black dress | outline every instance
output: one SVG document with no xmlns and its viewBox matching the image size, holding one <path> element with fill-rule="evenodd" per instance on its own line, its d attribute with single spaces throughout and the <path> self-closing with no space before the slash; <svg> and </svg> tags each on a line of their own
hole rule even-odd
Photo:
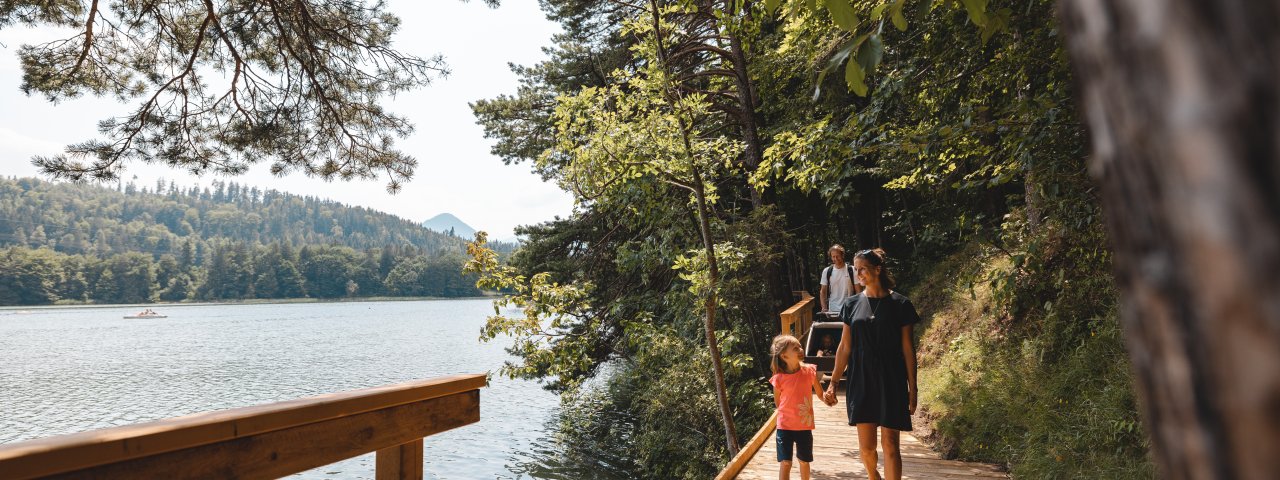
<svg viewBox="0 0 1280 480">
<path fill-rule="evenodd" d="M 920 317 L 907 297 L 893 291 L 887 298 L 869 298 L 862 292 L 846 303 L 841 311 L 841 321 L 851 327 L 851 349 L 844 379 L 846 387 L 846 406 L 850 425 L 861 423 L 871 423 L 901 431 L 912 431 L 909 407 L 908 379 L 902 345 L 902 327 L 920 322 Z"/>
</svg>

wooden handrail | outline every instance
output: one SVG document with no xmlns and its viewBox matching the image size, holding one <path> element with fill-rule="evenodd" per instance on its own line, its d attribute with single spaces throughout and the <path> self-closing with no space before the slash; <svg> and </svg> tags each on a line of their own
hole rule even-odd
<svg viewBox="0 0 1280 480">
<path fill-rule="evenodd" d="M 184 478 L 207 477 L 274 478 L 314 468 L 373 451 L 379 451 L 378 478 L 421 478 L 422 437 L 479 421 L 479 389 L 487 384 L 485 374 L 449 376 L 318 396 L 263 405 L 203 413 L 138 424 L 39 439 L 0 446 L 0 470 L 5 478 L 23 479 L 52 476 L 71 478 Z M 384 471 L 383 451 L 412 460 L 414 441 L 418 443 L 416 475 L 411 464 L 406 471 L 393 469 L 389 461 Z M 406 460 L 396 460 L 395 465 L 405 465 Z"/>
<path fill-rule="evenodd" d="M 767 440 L 769 436 L 775 431 L 777 412 L 775 411 L 772 415 L 750 440 L 715 478 L 715 480 L 730 480 L 737 477 Z"/>
<path fill-rule="evenodd" d="M 809 326 L 812 322 L 813 312 L 816 301 L 814 297 L 805 293 L 802 299 L 784 311 L 780 315 L 780 330 L 781 334 L 789 334 L 801 339 L 806 335 Z"/>
</svg>

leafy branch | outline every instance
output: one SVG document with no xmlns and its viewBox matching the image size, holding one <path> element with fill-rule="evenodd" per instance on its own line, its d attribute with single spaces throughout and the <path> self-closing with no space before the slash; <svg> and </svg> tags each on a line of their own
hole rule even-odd
<svg viewBox="0 0 1280 480">
<path fill-rule="evenodd" d="M 81 2 L 27 0 L 0 4 L 0 28 L 10 25 L 73 27 L 79 32 L 69 38 L 20 48 L 19 55 L 23 70 L 22 91 L 56 102 L 86 94 L 115 96 L 119 100 L 143 99 L 129 115 L 103 120 L 98 129 L 105 138 L 70 144 L 62 154 L 35 157 L 33 161 L 45 174 L 74 181 L 117 179 L 129 161 L 164 164 L 196 173 L 238 174 L 259 161 L 271 161 L 271 171 L 279 176 L 296 171 L 328 180 L 385 178 L 392 193 L 414 174 L 416 159 L 396 149 L 395 141 L 414 131 L 407 119 L 385 111 L 379 100 L 429 83 L 449 73 L 440 56 L 421 58 L 393 49 L 390 41 L 401 25 L 382 2 L 281 0 L 193 0 L 160 2 L 94 1 L 86 9 Z"/>
</svg>

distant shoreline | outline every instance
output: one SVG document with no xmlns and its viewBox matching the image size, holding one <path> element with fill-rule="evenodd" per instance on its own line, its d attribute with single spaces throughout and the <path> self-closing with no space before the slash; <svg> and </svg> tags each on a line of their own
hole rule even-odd
<svg viewBox="0 0 1280 480">
<path fill-rule="evenodd" d="M 433 301 L 489 299 L 498 297 L 497 293 L 487 293 L 481 296 L 457 297 L 368 297 L 331 299 L 309 298 L 267 299 L 253 299 L 218 301 L 186 302 L 127 303 L 117 304 L 77 303 L 32 305 L 16 305 L 0 306 L 0 311 L 66 309 L 95 309 L 133 307 L 149 308 L 171 306 L 247 305 L 282 304 L 341 303 L 386 302 L 397 301 Z"/>
</svg>

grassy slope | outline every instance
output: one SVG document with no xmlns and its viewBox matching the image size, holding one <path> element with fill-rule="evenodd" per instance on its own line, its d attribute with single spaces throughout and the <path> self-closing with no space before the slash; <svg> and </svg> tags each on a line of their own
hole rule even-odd
<svg viewBox="0 0 1280 480">
<path fill-rule="evenodd" d="M 1155 475 L 1147 454 L 1149 447 L 1136 411 L 1128 361 L 1121 341 L 1114 296 L 1107 270 L 1065 262 L 1038 270 L 1052 272 L 1009 283 L 991 282 L 1011 271 L 1009 256 L 971 246 L 930 268 L 931 273 L 909 291 L 925 319 L 919 335 L 921 401 L 932 430 L 928 437 L 950 457 L 1006 464 L 1016 478 L 1151 478 Z M 1021 285 L 1037 285 L 1038 291 Z"/>
</svg>

